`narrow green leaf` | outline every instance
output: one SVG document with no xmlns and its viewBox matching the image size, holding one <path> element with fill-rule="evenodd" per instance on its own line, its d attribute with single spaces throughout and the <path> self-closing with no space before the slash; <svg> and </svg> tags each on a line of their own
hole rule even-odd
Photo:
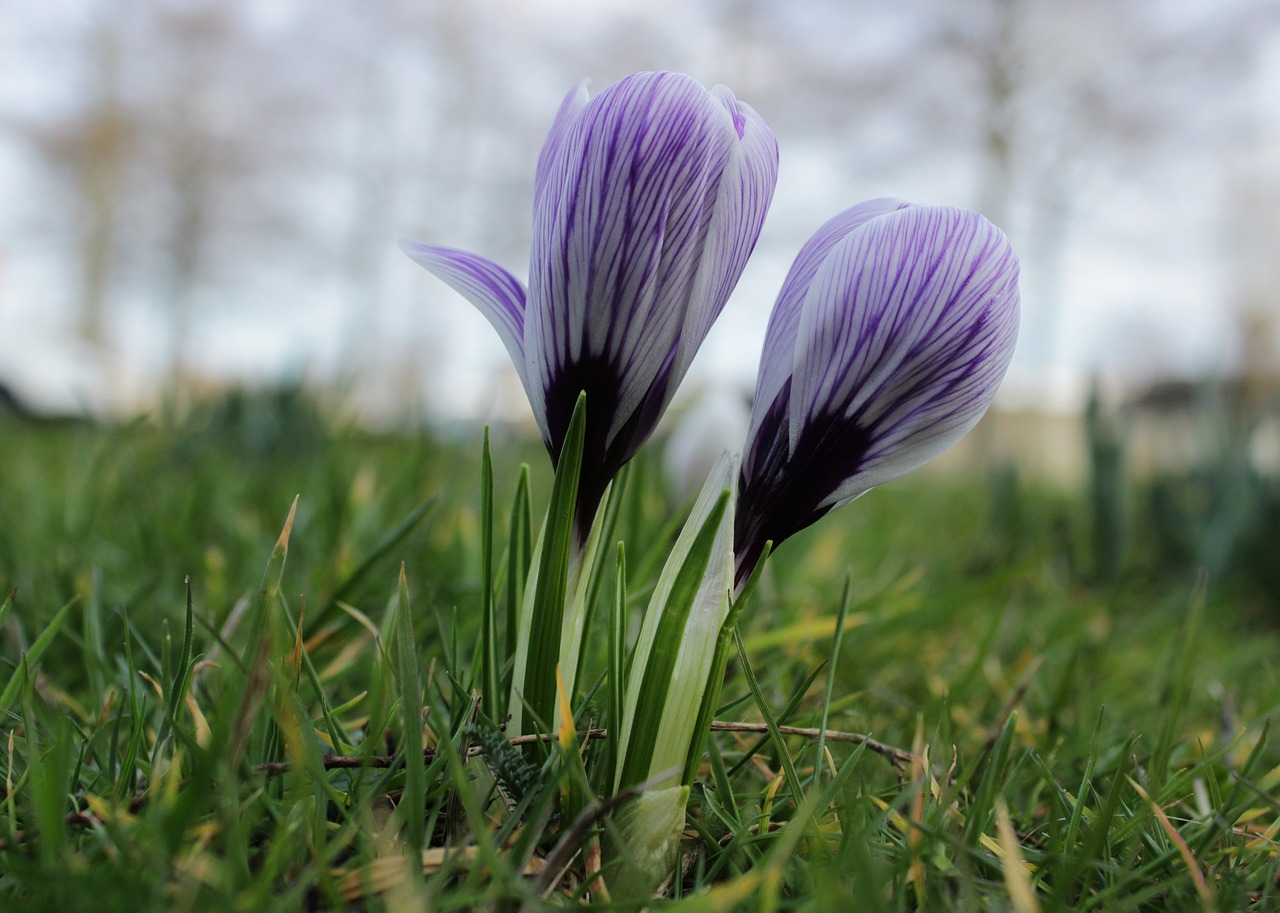
<svg viewBox="0 0 1280 913">
<path fill-rule="evenodd" d="M 766 724 L 783 768 L 784 776 L 794 801 L 798 806 L 803 800 L 801 781 L 778 725 L 777 720 L 765 697 L 751 666 L 740 633 L 735 629 L 734 638 L 744 677 Z"/>
<path fill-rule="evenodd" d="M 1197 657 L 1201 641 L 1200 635 L 1205 607 L 1207 584 L 1202 572 L 1193 590 L 1186 619 L 1180 636 L 1178 657 L 1169 670 L 1171 676 L 1158 700 L 1158 705 L 1165 708 L 1159 737 L 1149 763 L 1148 774 L 1151 783 L 1156 791 L 1162 788 L 1169 774 L 1170 756 L 1183 729 L 1185 713 L 1190 700 Z"/>
<path fill-rule="evenodd" d="M 625 643 L 626 621 L 626 563 L 624 543 L 618 541 L 616 552 L 614 590 L 612 596 L 608 621 L 607 668 L 608 692 L 608 726 L 616 733 L 620 733 L 625 711 Z M 614 737 L 604 741 L 604 784 L 614 784 L 618 763 L 620 738 Z"/>
<path fill-rule="evenodd" d="M 4 601 L 0 605 L 0 625 L 3 624 L 17 596 L 17 588 L 12 588 Z"/>
<path fill-rule="evenodd" d="M 574 518 L 585 431 L 585 394 L 581 394 L 574 409 L 559 460 L 546 519 L 535 552 L 535 576 L 527 582 L 525 600 L 520 617 L 513 679 L 515 692 L 510 707 L 512 730 L 517 734 L 532 734 L 535 719 L 547 727 L 553 724 L 556 708 L 556 669 L 559 663 L 574 534 Z M 526 719 L 525 706 L 529 708 L 533 719 Z"/>
<path fill-rule="evenodd" d="M 1006 779 L 1009 758 L 1018 718 L 1016 712 L 1010 714 L 994 743 L 979 762 L 975 773 L 979 775 L 973 799 L 967 811 L 964 835 L 966 844 L 973 847 L 978 846 L 980 837 L 991 829 L 996 819 L 996 800 L 1000 793 L 1000 787 Z"/>
<path fill-rule="evenodd" d="M 704 696 L 689 753 L 685 763 L 684 782 L 688 785 L 692 784 L 704 746 L 710 734 L 711 725 L 719 708 L 720 697 L 735 637 L 738 618 L 749 603 L 772 548 L 772 542 L 767 540 L 753 572 L 730 604 L 729 612 L 718 632 L 706 692 Z"/>
<path fill-rule="evenodd" d="M 508 659 L 513 656 L 516 650 L 519 612 L 522 604 L 533 551 L 532 534 L 532 514 L 529 465 L 525 464 L 521 469 L 511 510 L 508 547 L 506 601 L 506 633 L 505 648 Z"/>
<path fill-rule="evenodd" d="M 614 540 L 631 470 L 629 464 L 623 467 L 609 486 L 604 502 L 604 513 L 593 526 L 592 535 L 599 547 L 606 547 Z M 606 563 L 603 553 L 600 560 L 595 560 L 595 550 L 591 549 L 593 558 L 587 565 L 590 569 L 590 576 L 586 586 L 583 604 L 584 617 L 581 633 L 576 636 L 579 644 L 588 642 L 591 635 L 591 622 L 605 575 Z M 585 672 L 584 667 L 588 652 L 580 651 L 573 681 L 580 680 Z"/>
<path fill-rule="evenodd" d="M 482 697 L 482 710 L 492 719 L 498 719 L 500 712 L 500 694 L 498 688 L 499 664 L 497 642 L 498 635 L 494 593 L 493 554 L 494 549 L 493 472 L 489 429 L 486 425 L 484 432 L 481 465 L 481 545 L 482 609 L 480 672 L 479 678 Z"/>
<path fill-rule="evenodd" d="M 667 756 L 677 751 L 676 766 L 684 760 L 705 689 L 707 662 L 690 662 L 690 653 L 713 655 L 714 638 L 727 611 L 728 596 L 726 575 L 712 573 L 712 564 L 719 556 L 717 546 L 725 545 L 722 526 L 730 500 L 730 493 L 723 490 L 691 543 L 684 548 L 678 542 L 672 558 L 680 562 L 673 576 L 665 568 L 645 619 L 656 618 L 648 648 L 642 653 L 645 639 L 643 631 L 632 671 L 632 684 L 640 683 L 628 700 L 629 715 L 624 722 L 621 771 L 618 787 L 635 785 L 663 772 L 651 765 L 664 763 Z M 700 597 L 724 603 L 725 612 L 715 608 L 691 636 L 688 630 L 691 613 Z M 677 769 L 670 782 L 679 782 L 682 771 Z M 709 580 L 715 592 L 706 592 Z M 664 578 L 674 577 L 664 588 Z M 718 592 L 720 585 L 726 586 L 723 595 Z"/>
<path fill-rule="evenodd" d="M 571 558 L 566 588 L 566 604 L 561 626 L 558 667 L 563 676 L 566 694 L 573 695 L 578 681 L 577 674 L 583 658 L 583 646 L 587 632 L 589 618 L 596 601 L 590 597 L 596 570 L 604 562 L 598 560 L 600 546 L 604 536 L 606 505 L 612 501 L 607 488 L 605 498 L 594 517 L 586 541 Z"/>
<path fill-rule="evenodd" d="M 127 691 L 131 728 L 129 741 L 119 765 L 113 796 L 117 803 L 132 790 L 135 770 L 146 726 L 144 712 L 146 691 L 139 686 L 140 679 L 133 655 L 131 626 L 125 613 L 124 638 L 124 651 L 128 686 Z M 122 700 L 121 713 L 123 717 L 125 704 Z"/>
<path fill-rule="evenodd" d="M 20 682 L 22 713 L 29 754 L 29 785 L 35 822 L 40 836 L 38 848 L 42 861 L 49 872 L 64 863 L 63 856 L 68 843 L 67 825 L 65 821 L 70 769 L 70 734 L 64 717 L 57 715 L 53 718 L 47 746 L 41 744 L 42 729 L 36 723 L 33 704 L 33 669 L 25 661 L 14 671 Z"/>
<path fill-rule="evenodd" d="M 825 735 L 828 727 L 829 713 L 833 697 L 835 684 L 835 674 L 845 629 L 845 622 L 851 605 L 853 576 L 851 569 L 846 574 L 840 605 L 837 615 L 830 660 L 827 665 L 827 675 L 819 723 L 819 734 L 815 744 L 814 783 L 821 783 L 822 773 L 826 768 L 825 757 Z"/>
<path fill-rule="evenodd" d="M 194 633 L 194 618 L 192 593 L 190 576 L 184 580 L 186 594 L 183 642 L 176 666 L 172 667 L 167 677 L 168 687 L 165 696 L 165 716 L 162 720 L 152 753 L 152 763 L 156 761 L 170 731 L 177 732 L 179 711 L 185 699 L 193 664 L 192 660 Z"/>
<path fill-rule="evenodd" d="M 85 647 L 84 654 L 85 666 L 93 694 L 98 699 L 107 691 L 108 663 L 102 624 L 102 572 L 100 567 L 95 566 L 91 572 L 89 591 L 85 600 L 82 625 Z M 0 605 L 0 624 L 3 624 L 5 612 L 4 607 Z"/>
<path fill-rule="evenodd" d="M 295 496 L 290 508 L 283 528 L 272 551 L 259 588 L 257 604 L 251 615 L 246 660 L 252 659 L 252 651 L 256 650 L 268 628 L 268 621 L 277 604 L 277 599 L 287 557 L 289 540 L 296 513 L 299 498 Z"/>
<path fill-rule="evenodd" d="M 40 659 L 58 634 L 72 607 L 78 602 L 78 598 L 73 598 L 57 612 L 53 618 L 36 639 L 23 657 L 23 664 L 27 669 L 34 670 Z M 0 695 L 0 709 L 8 709 L 19 694 L 22 687 L 24 671 L 21 665 L 14 672 L 4 690 Z"/>
<path fill-rule="evenodd" d="M 426 787 L 424 778 L 422 717 L 423 695 L 404 564 L 401 563 L 396 611 L 396 654 L 399 673 L 403 729 L 401 746 L 405 760 L 405 785 L 401 805 L 410 857 L 418 859 L 425 844 L 425 823 L 424 816 Z"/>
</svg>

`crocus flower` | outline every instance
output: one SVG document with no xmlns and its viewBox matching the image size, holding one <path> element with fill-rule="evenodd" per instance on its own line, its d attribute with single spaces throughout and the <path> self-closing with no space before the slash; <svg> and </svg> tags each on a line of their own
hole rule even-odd
<svg viewBox="0 0 1280 913">
<path fill-rule="evenodd" d="M 838 506 L 921 465 L 947 449 L 976 424 L 989 405 L 1012 357 L 1019 319 L 1018 261 L 1005 235 L 980 215 L 955 208 L 917 206 L 894 200 L 873 200 L 848 210 L 823 225 L 803 247 L 784 282 L 768 326 L 739 484 L 739 510 L 735 522 L 736 577 L 740 586 L 757 563 L 767 540 L 778 544 Z"/>
<path fill-rule="evenodd" d="M 609 481 L 651 433 L 739 277 L 758 236 L 777 180 L 777 141 L 758 114 L 721 86 L 709 91 L 687 75 L 643 72 L 625 78 L 589 100 L 583 83 L 564 100 L 541 153 L 536 168 L 532 250 L 528 288 L 501 267 L 477 255 L 443 247 L 404 243 L 405 252 L 471 301 L 495 326 L 519 371 L 548 452 L 557 461 L 576 399 L 585 390 L 587 426 L 577 511 L 578 540 L 582 541 Z"/>
</svg>

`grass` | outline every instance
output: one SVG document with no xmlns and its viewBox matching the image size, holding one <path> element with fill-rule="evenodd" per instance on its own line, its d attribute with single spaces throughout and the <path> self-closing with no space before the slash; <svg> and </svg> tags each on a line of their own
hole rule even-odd
<svg viewBox="0 0 1280 913">
<path fill-rule="evenodd" d="M 481 440 L 330 431 L 304 399 L 205 406 L 186 419 L 109 427 L 0 427 L 0 910 L 284 910 L 535 909 L 587 902 L 602 909 L 638 909 L 639 901 L 606 900 L 591 875 L 616 856 L 610 803 L 589 737 L 615 700 L 601 675 L 618 626 L 599 616 L 591 631 L 598 645 L 578 682 L 576 734 L 541 750 L 510 743 L 477 704 L 481 618 L 506 612 L 508 533 L 505 517 L 527 460 L 537 517 L 545 507 L 551 477 L 536 444 L 494 438 L 492 542 L 481 523 Z M 1085 497 L 1007 479 L 951 480 L 922 474 L 872 493 L 781 547 L 744 612 L 717 719 L 753 725 L 712 734 L 692 795 L 681 870 L 661 905 L 678 910 L 1269 910 L 1279 908 L 1280 752 L 1266 727 L 1280 700 L 1278 634 L 1249 588 L 1232 579 L 1198 582 L 1196 567 L 1143 558 L 1104 585 L 1091 579 Z M 676 527 L 654 464 L 634 466 L 616 530 L 627 543 L 626 644 Z M 602 611 L 618 592 L 610 579 L 599 589 Z"/>
</svg>

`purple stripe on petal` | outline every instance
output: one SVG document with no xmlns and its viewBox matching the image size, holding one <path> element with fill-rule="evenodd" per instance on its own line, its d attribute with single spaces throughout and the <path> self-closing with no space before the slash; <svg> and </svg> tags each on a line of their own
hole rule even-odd
<svg viewBox="0 0 1280 913">
<path fill-rule="evenodd" d="M 804 425 L 826 415 L 858 420 L 865 425 L 894 427 L 891 415 L 917 415 L 916 427 L 928 425 L 928 406 L 950 415 L 957 403 L 937 398 L 950 380 L 961 379 L 968 361 L 991 366 L 993 353 L 978 331 L 990 324 L 982 318 L 984 310 L 1015 314 L 980 275 L 997 247 L 1009 250 L 1003 235 L 981 216 L 955 209 L 916 207 L 867 223 L 834 247 L 810 287 L 798 337 L 806 342 L 797 347 L 790 430 L 793 447 Z M 1006 333 L 997 340 L 1004 358 L 996 360 L 1000 377 L 1011 355 L 1016 322 L 1005 322 Z M 1009 290 L 1016 290 L 1016 272 L 1000 274 Z"/>
<path fill-rule="evenodd" d="M 652 428 L 737 279 L 758 233 L 776 178 L 776 143 L 755 113 L 733 102 L 740 124 L 726 107 L 727 90 L 710 94 L 691 78 L 668 72 L 627 77 L 588 102 L 547 172 L 562 181 L 560 196 L 546 199 L 537 216 L 531 269 L 532 311 L 525 338 L 534 377 L 546 390 L 556 374 L 586 360 L 608 364 L 620 387 L 607 432 L 608 447 L 621 446 L 627 459 Z M 633 439 L 619 440 L 625 428 Z"/>
<path fill-rule="evenodd" d="M 704 247 L 693 287 L 690 291 L 687 318 L 673 368 L 677 384 L 688 369 L 698 348 L 727 302 L 754 248 L 771 202 L 777 178 L 779 158 L 776 138 L 753 109 L 737 101 L 726 87 L 718 86 L 711 93 L 731 115 L 733 127 L 740 141 L 734 145 L 719 181 Z"/>
<path fill-rule="evenodd" d="M 739 579 L 751 571 L 765 540 L 779 542 L 841 504 L 924 463 L 955 443 L 984 414 L 1011 360 L 1018 326 L 1018 262 L 1005 236 L 978 214 L 942 207 L 887 208 L 879 216 L 838 226 L 829 223 L 801 253 L 774 310 L 757 388 L 757 403 L 743 464 L 737 546 Z M 788 346 L 793 362 L 786 371 Z"/>
<path fill-rule="evenodd" d="M 588 96 L 587 87 L 589 81 L 584 79 L 579 81 L 565 97 L 556 115 L 538 159 L 535 174 L 535 212 L 544 205 L 544 198 L 548 193 L 553 194 L 559 192 L 559 187 L 554 181 L 554 163 L 563 144 L 577 118 L 587 103 Z"/>
<path fill-rule="evenodd" d="M 474 305 L 494 326 L 507 349 L 528 391 L 529 386 L 525 368 L 524 333 L 526 290 L 518 280 L 502 267 L 478 255 L 451 248 L 401 241 L 400 246 L 411 258 L 448 284 Z"/>
<path fill-rule="evenodd" d="M 518 365 L 547 448 L 556 460 L 571 410 L 580 390 L 588 393 L 585 453 L 580 499 L 581 517 L 594 517 L 594 498 L 651 433 L 708 330 L 724 306 L 757 239 L 777 178 L 777 143 L 757 113 L 721 87 L 709 92 L 688 76 L 670 73 L 639 73 L 622 79 L 590 100 L 581 83 L 563 101 L 537 163 L 528 293 L 512 299 L 503 278 L 459 252 L 407 247 L 416 258 L 471 297 L 498 328 Z"/>
<path fill-rule="evenodd" d="M 872 219 L 904 208 L 911 205 L 900 200 L 884 198 L 864 202 L 843 212 L 822 225 L 801 249 L 785 279 L 769 321 L 759 371 L 749 441 L 757 434 L 760 422 L 784 383 L 789 381 L 795 366 L 796 352 L 796 336 L 805 295 L 817 272 L 832 247 L 841 241 L 852 231 Z M 747 453 L 743 462 L 749 462 L 751 456 Z"/>
</svg>

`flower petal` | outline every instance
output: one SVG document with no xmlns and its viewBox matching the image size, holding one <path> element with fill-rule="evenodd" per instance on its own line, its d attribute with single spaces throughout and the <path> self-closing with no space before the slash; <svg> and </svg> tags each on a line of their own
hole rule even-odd
<svg viewBox="0 0 1280 913">
<path fill-rule="evenodd" d="M 587 103 L 588 96 L 587 87 L 589 80 L 584 79 L 579 81 L 565 97 L 556 115 L 538 159 L 535 175 L 535 213 L 543 206 L 543 198 L 549 187 L 555 187 L 551 180 L 553 165 L 566 138 L 578 116 Z"/>
<path fill-rule="evenodd" d="M 469 300 L 494 326 L 507 349 L 525 387 L 529 391 L 523 340 L 524 336 L 526 293 L 524 286 L 512 275 L 500 266 L 478 255 L 451 248 L 401 241 L 400 246 L 409 256 Z"/>
<path fill-rule="evenodd" d="M 1005 236 L 981 215 L 953 208 L 912 207 L 868 222 L 833 247 L 809 287 L 800 321 L 790 408 L 789 447 L 794 454 L 807 429 L 835 422 L 856 428 L 867 449 L 848 468 L 848 477 L 818 503 L 828 509 L 927 462 L 959 439 L 984 414 L 1011 359 L 1018 326 L 1017 260 Z"/>
<path fill-rule="evenodd" d="M 738 102 L 727 88 L 718 85 L 711 94 L 724 107 L 738 138 L 716 189 L 712 215 L 694 285 L 688 292 L 687 317 L 669 373 L 664 383 L 663 399 L 658 411 L 665 407 L 690 366 L 699 347 L 724 307 L 756 244 L 776 186 L 779 160 L 777 140 L 758 113 L 745 103 Z"/>
<path fill-rule="evenodd" d="M 841 213 L 822 225 L 800 250 L 784 281 L 768 324 L 760 364 L 748 441 L 763 441 L 769 438 L 762 427 L 772 413 L 775 419 L 786 406 L 777 400 L 787 395 L 796 357 L 796 340 L 805 294 L 830 250 L 856 228 L 877 217 L 907 207 L 911 204 L 896 199 L 882 198 L 864 202 Z M 743 454 L 744 468 L 749 476 L 757 461 L 753 447 Z"/>
<path fill-rule="evenodd" d="M 714 196 L 724 170 L 739 141 L 733 120 L 718 101 L 690 77 L 669 73 L 641 73 L 621 80 L 591 100 L 579 114 L 545 169 L 546 187 L 536 212 L 530 282 L 532 311 L 525 330 L 531 382 L 545 392 L 558 375 L 578 364 L 609 373 L 617 388 L 608 430 L 610 444 L 637 411 L 659 375 L 671 369 L 714 212 Z M 558 420 L 553 416 L 542 416 L 545 431 Z"/>
</svg>

